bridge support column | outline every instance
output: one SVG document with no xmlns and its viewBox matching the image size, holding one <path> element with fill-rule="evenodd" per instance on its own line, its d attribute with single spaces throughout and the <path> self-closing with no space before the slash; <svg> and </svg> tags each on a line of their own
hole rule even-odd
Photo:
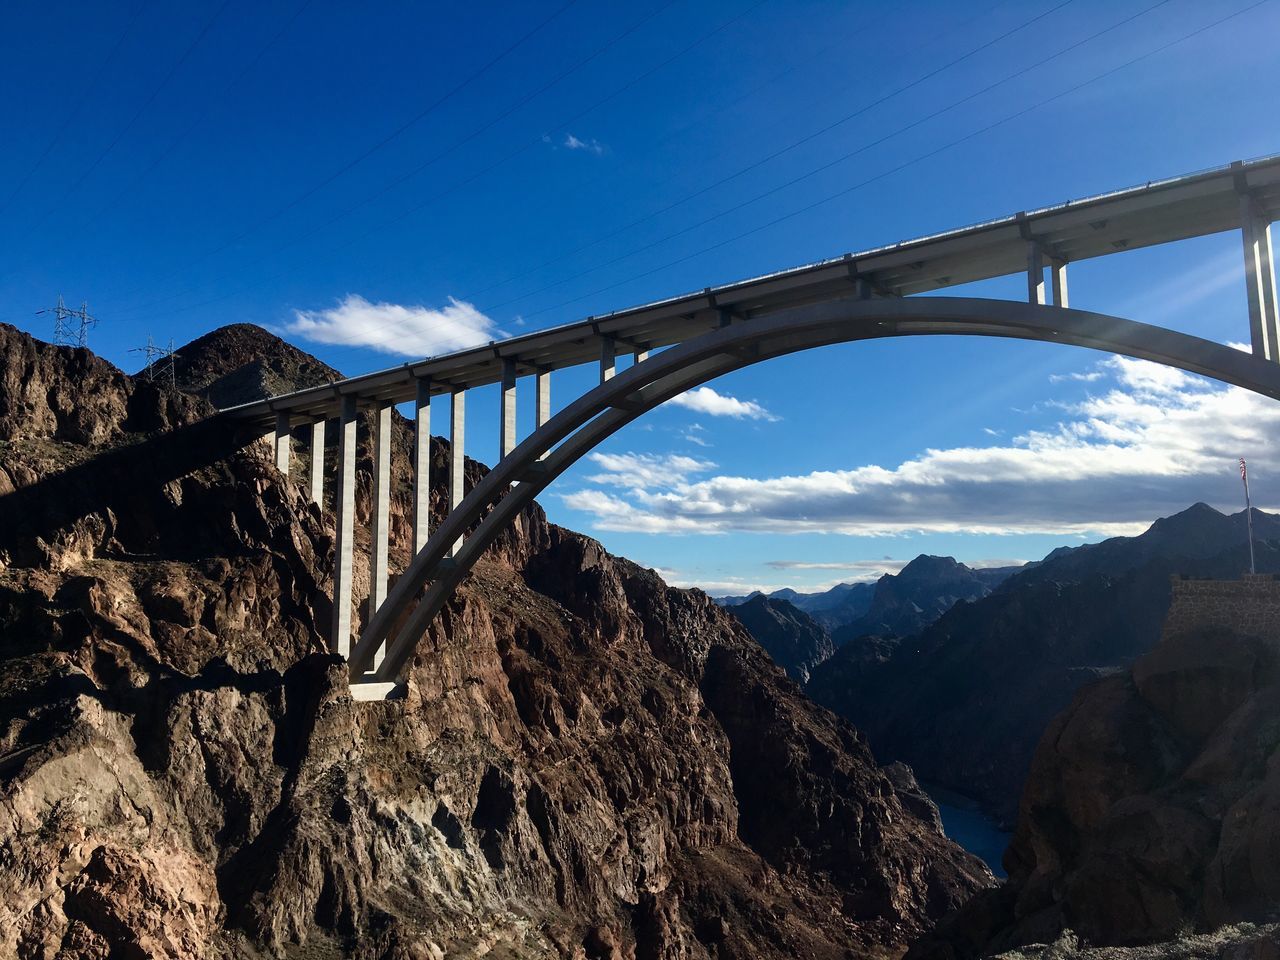
<svg viewBox="0 0 1280 960">
<path fill-rule="evenodd" d="M 464 447 L 465 425 L 465 389 L 455 388 L 451 394 L 450 450 L 449 493 L 449 502 L 451 511 L 458 507 L 465 495 L 465 458 Z M 461 538 L 450 547 L 449 556 L 453 555 L 463 542 Z"/>
<path fill-rule="evenodd" d="M 312 423 L 310 428 L 309 449 L 309 496 L 312 501 L 319 506 L 323 513 L 323 489 L 325 450 L 325 437 L 326 421 L 322 419 Z"/>
<path fill-rule="evenodd" d="M 430 377 L 417 378 L 416 385 L 414 429 L 413 498 L 413 512 L 414 534 L 413 547 L 415 555 L 425 546 L 429 535 L 430 476 L 431 470 L 430 441 L 430 406 L 431 384 Z"/>
<path fill-rule="evenodd" d="M 1068 308 L 1067 261 L 1054 259 L 1051 263 L 1051 273 L 1053 304 L 1061 308 Z"/>
<path fill-rule="evenodd" d="M 1280 310 L 1278 306 L 1270 223 L 1254 198 L 1248 194 L 1242 194 L 1240 198 L 1242 231 L 1244 250 L 1246 285 L 1253 355 L 1272 361 L 1280 361 Z"/>
<path fill-rule="evenodd" d="M 370 580 L 370 593 L 368 603 L 368 615 L 370 619 L 386 598 L 389 573 L 388 559 L 389 551 L 389 517 L 391 473 L 391 443 L 392 405 L 381 402 L 376 409 L 374 426 L 373 481 L 371 528 Z"/>
<path fill-rule="evenodd" d="M 646 349 L 639 349 L 633 352 L 633 362 L 638 364 L 649 358 L 650 351 Z"/>
<path fill-rule="evenodd" d="M 289 413 L 279 410 L 275 415 L 274 446 L 275 464 L 277 468 L 283 475 L 288 476 L 290 464 L 290 440 L 291 434 Z"/>
<path fill-rule="evenodd" d="M 345 657 L 350 653 L 351 639 L 353 563 L 355 500 L 356 435 L 358 414 L 357 397 L 348 394 L 342 396 L 339 423 L 339 447 L 336 501 L 336 527 L 333 625 L 331 651 Z"/>
<path fill-rule="evenodd" d="M 616 369 L 616 344 L 613 337 L 601 336 L 600 383 L 604 384 L 614 376 Z"/>
<path fill-rule="evenodd" d="M 535 389 L 535 429 L 542 427 L 551 418 L 551 374 L 549 370 L 541 370 L 536 374 Z M 545 459 L 546 455 L 545 451 L 538 459 Z"/>
<path fill-rule="evenodd" d="M 1034 241 L 1028 241 L 1027 247 L 1028 257 L 1027 277 L 1028 283 L 1028 303 L 1042 305 L 1046 304 L 1044 273 L 1045 263 L 1042 248 Z"/>
<path fill-rule="evenodd" d="M 513 359 L 503 359 L 502 365 L 500 427 L 500 459 L 509 455 L 516 445 L 516 411 L 517 387 L 516 364 Z"/>
</svg>

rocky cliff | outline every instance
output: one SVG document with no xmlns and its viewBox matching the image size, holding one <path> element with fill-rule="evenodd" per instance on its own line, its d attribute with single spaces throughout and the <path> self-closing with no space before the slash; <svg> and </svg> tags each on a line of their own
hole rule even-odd
<svg viewBox="0 0 1280 960">
<path fill-rule="evenodd" d="M 802 684 L 808 681 L 812 669 L 835 653 L 830 635 L 821 625 L 786 600 L 772 598 L 757 594 L 741 604 L 729 607 L 734 616 L 743 623 L 752 636 L 791 677 Z"/>
<path fill-rule="evenodd" d="M 1249 568 L 1242 513 L 1231 518 L 1201 504 L 1156 523 L 1147 534 L 1056 553 L 1005 581 L 990 596 L 956 605 L 916 636 L 901 642 L 866 636 L 841 645 L 833 657 L 815 669 L 806 690 L 814 699 L 845 715 L 866 732 L 880 759 L 900 759 L 912 765 L 921 778 L 974 798 L 1004 822 L 1012 824 L 1038 738 L 1054 715 L 1066 707 L 1082 684 L 1125 668 L 1156 644 L 1170 598 L 1169 578 L 1172 573 L 1230 578 Z M 1258 570 L 1280 572 L 1280 550 L 1272 539 L 1257 543 Z M 1260 538 L 1280 534 L 1276 517 L 1255 511 L 1255 531 Z"/>
<path fill-rule="evenodd" d="M 1082 941 L 1096 945 L 1131 945 L 1169 942 L 1193 931 L 1252 930 L 1263 938 L 1237 956 L 1275 956 L 1280 947 L 1277 928 L 1251 928 L 1280 921 L 1280 580 L 1260 575 L 1240 581 L 1177 581 L 1159 644 L 1126 671 L 1086 686 L 1051 724 L 1040 741 L 1021 803 L 1017 830 L 1004 862 L 1010 878 L 1000 889 L 981 895 L 914 950 L 915 957 L 971 957 L 1030 943 L 1052 943 L 1069 930 Z M 1203 938 L 1198 956 L 1226 955 L 1235 933 Z M 1147 956 L 1177 955 L 1167 949 Z"/>
<path fill-rule="evenodd" d="M 987 595 L 1017 568 L 973 569 L 949 557 L 919 555 L 896 574 L 886 574 L 877 581 L 870 605 L 861 616 L 844 624 L 833 633 L 833 640 L 838 647 L 865 635 L 906 637 L 917 634 L 961 601 L 973 601 Z"/>
<path fill-rule="evenodd" d="M 239 403 L 264 384 L 326 376 L 322 366 L 245 327 L 183 347 L 185 393 L 134 380 L 83 350 L 52 347 L 0 326 L 0 954 L 27 957 L 459 957 L 698 958 L 889 955 L 991 881 L 983 867 L 944 838 L 907 770 L 878 768 L 858 731 L 806 700 L 737 623 L 702 594 L 670 589 L 657 577 L 531 511 L 489 553 L 421 642 L 403 700 L 353 703 L 342 666 L 316 629 L 330 621 L 333 521 L 272 467 L 266 450 L 215 418 L 206 397 Z M 406 562 L 408 430 L 398 419 L 394 439 L 393 562 Z M 360 433 L 360 530 L 368 516 L 369 446 Z M 438 522 L 445 491 L 434 489 L 431 504 Z M 443 468 L 445 445 L 433 439 L 432 458 Z"/>
</svg>

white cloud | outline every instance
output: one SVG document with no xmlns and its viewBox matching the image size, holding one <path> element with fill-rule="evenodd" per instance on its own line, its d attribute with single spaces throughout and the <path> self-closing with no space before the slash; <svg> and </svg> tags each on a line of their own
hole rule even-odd
<svg viewBox="0 0 1280 960">
<path fill-rule="evenodd" d="M 902 560 L 881 559 L 879 560 L 833 561 L 809 561 L 779 560 L 767 561 L 766 566 L 779 570 L 789 570 L 806 571 L 821 570 L 844 571 L 854 575 L 846 578 L 845 582 L 868 580 L 874 580 L 886 573 L 897 573 L 910 561 Z"/>
<path fill-rule="evenodd" d="M 343 346 L 368 348 L 381 352 L 405 356 L 432 356 L 481 345 L 502 335 L 494 322 L 469 303 L 451 298 L 443 308 L 371 302 L 356 294 L 350 294 L 334 307 L 325 310 L 295 311 L 295 319 L 286 325 L 287 332 L 314 342 Z"/>
<path fill-rule="evenodd" d="M 1201 499 L 1234 510 L 1239 495 L 1235 459 L 1245 455 L 1256 468 L 1255 495 L 1261 507 L 1280 498 L 1268 495 L 1266 476 L 1280 476 L 1280 403 L 1156 364 L 1112 356 L 1095 367 L 1108 382 L 1104 391 L 1077 403 L 1060 405 L 1062 419 L 1049 429 L 1029 432 L 998 445 L 932 449 L 894 466 L 875 465 L 774 477 L 661 475 L 618 496 L 598 489 L 565 495 L 569 505 L 592 514 L 599 530 L 717 533 L 738 532 L 801 533 L 825 532 L 867 536 L 901 535 L 916 532 L 995 534 L 1129 535 L 1141 532 L 1154 518 L 1176 512 Z"/>
<path fill-rule="evenodd" d="M 678 395 L 666 403 L 685 408 L 711 416 L 725 416 L 737 419 L 752 419 L 774 421 L 779 419 L 755 401 L 738 399 L 734 397 L 720 394 L 710 387 L 702 386 Z"/>
<path fill-rule="evenodd" d="M 1067 374 L 1053 374 L 1049 376 L 1049 382 L 1056 383 L 1069 381 L 1090 382 L 1094 382 L 1102 379 L 1105 374 L 1100 370 L 1093 370 L 1088 372 L 1078 372 Z"/>
<path fill-rule="evenodd" d="M 633 489 L 644 489 L 652 487 L 684 482 L 690 474 L 707 472 L 717 466 L 712 462 L 682 455 L 662 455 L 633 453 L 613 454 L 596 452 L 589 454 L 588 458 L 605 472 L 586 477 L 589 482 Z"/>
<path fill-rule="evenodd" d="M 605 146 L 595 139 L 591 138 L 586 140 L 581 139 L 571 133 L 567 134 L 563 144 L 568 149 L 585 151 L 594 154 L 598 156 L 603 155 L 606 149 Z"/>
</svg>

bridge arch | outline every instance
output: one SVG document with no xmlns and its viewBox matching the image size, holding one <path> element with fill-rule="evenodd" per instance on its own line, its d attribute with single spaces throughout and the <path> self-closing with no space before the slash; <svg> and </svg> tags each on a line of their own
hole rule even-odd
<svg viewBox="0 0 1280 960">
<path fill-rule="evenodd" d="M 1086 311 L 1010 301 L 968 298 L 919 297 L 884 299 L 840 299 L 786 308 L 734 322 L 655 353 L 575 400 L 524 439 L 473 488 L 428 539 L 367 624 L 348 661 L 353 680 L 366 677 L 384 645 L 386 653 L 375 671 L 378 682 L 396 681 L 400 677 L 422 635 L 463 578 L 502 531 L 558 476 L 622 427 L 680 393 L 738 369 L 777 357 L 832 344 L 905 336 L 961 335 L 1008 338 L 1067 344 L 1152 361 L 1202 375 L 1280 400 L 1280 364 L 1193 336 L 1134 321 Z M 455 552 L 454 547 L 478 520 L 479 524 Z"/>
</svg>

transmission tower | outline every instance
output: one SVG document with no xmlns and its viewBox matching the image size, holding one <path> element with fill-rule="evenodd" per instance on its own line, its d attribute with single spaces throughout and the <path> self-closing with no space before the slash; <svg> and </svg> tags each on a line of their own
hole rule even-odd
<svg viewBox="0 0 1280 960">
<path fill-rule="evenodd" d="M 128 352 L 144 353 L 146 361 L 145 373 L 148 380 L 154 382 L 158 377 L 162 380 L 167 377 L 170 381 L 171 386 L 176 387 L 176 360 L 180 356 L 175 352 L 173 339 L 169 339 L 167 347 L 162 347 L 154 343 L 153 339 L 149 334 L 147 343 L 144 347 L 134 348 Z"/>
<path fill-rule="evenodd" d="M 63 297 L 59 295 L 56 307 L 37 311 L 37 315 L 48 313 L 54 314 L 54 333 L 52 342 L 57 345 L 87 348 L 87 334 L 89 328 L 96 325 L 98 321 L 88 313 L 87 302 L 83 302 L 79 310 L 73 310 L 65 305 Z"/>
</svg>

